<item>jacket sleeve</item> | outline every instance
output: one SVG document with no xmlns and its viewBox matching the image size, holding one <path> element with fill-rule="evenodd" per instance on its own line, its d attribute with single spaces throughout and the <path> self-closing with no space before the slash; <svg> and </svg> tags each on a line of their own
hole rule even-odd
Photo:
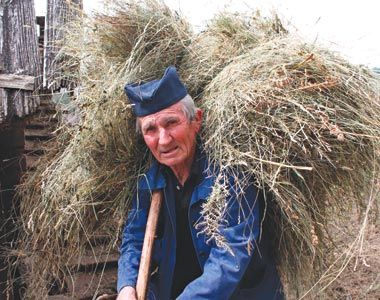
<svg viewBox="0 0 380 300">
<path fill-rule="evenodd" d="M 227 201 L 226 225 L 220 226 L 220 231 L 228 245 L 229 249 L 225 249 L 214 245 L 211 249 L 209 256 L 205 263 L 202 275 L 190 283 L 184 290 L 178 299 L 182 300 L 189 299 L 216 299 L 220 300 L 225 299 L 229 299 L 241 280 L 251 259 L 260 231 L 259 206 L 259 202 L 256 191 L 253 185 L 249 185 L 245 190 L 243 194 L 237 198 L 233 189 L 230 189 L 230 195 Z"/>
<path fill-rule="evenodd" d="M 128 214 L 126 224 L 124 228 L 121 246 L 120 249 L 120 255 L 118 263 L 118 273 L 117 290 L 119 293 L 121 289 L 126 286 L 136 286 L 138 271 L 141 255 L 145 229 L 150 202 L 149 201 L 150 197 L 145 195 L 144 194 L 140 195 L 136 194 L 133 199 L 132 206 Z"/>
</svg>

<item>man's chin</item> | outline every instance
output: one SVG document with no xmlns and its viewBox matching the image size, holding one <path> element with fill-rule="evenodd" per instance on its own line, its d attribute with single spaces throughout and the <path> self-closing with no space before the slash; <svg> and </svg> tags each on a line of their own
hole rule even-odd
<svg viewBox="0 0 380 300">
<path fill-rule="evenodd" d="M 175 166 L 178 165 L 178 161 L 177 161 L 174 159 L 164 159 L 160 161 L 160 163 L 168 167 L 170 167 L 170 168 Z"/>
<path fill-rule="evenodd" d="M 181 152 L 180 153 L 180 148 L 177 146 L 166 152 L 160 152 L 160 156 L 161 160 L 167 160 L 179 158 L 177 157 L 180 156 Z"/>
<path fill-rule="evenodd" d="M 184 160 L 177 157 L 173 158 L 162 158 L 158 161 L 162 164 L 170 168 L 174 168 L 182 163 Z"/>
</svg>

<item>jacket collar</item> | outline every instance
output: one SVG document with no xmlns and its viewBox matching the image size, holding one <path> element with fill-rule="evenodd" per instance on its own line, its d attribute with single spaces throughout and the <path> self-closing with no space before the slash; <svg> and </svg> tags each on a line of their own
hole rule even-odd
<svg viewBox="0 0 380 300">
<path fill-rule="evenodd" d="M 166 187 L 166 181 L 163 175 L 163 173 L 159 164 L 156 160 L 154 160 L 150 168 L 146 173 L 139 176 L 138 187 L 139 190 L 153 190 L 162 189 Z"/>
</svg>

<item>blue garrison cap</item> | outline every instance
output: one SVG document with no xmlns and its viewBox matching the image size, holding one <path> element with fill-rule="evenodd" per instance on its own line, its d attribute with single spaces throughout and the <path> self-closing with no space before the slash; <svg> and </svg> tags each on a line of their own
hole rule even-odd
<svg viewBox="0 0 380 300">
<path fill-rule="evenodd" d="M 187 91 L 180 79 L 174 66 L 170 66 L 166 69 L 162 78 L 153 81 L 127 84 L 124 89 L 127 96 L 133 107 L 135 115 L 139 117 L 155 113 L 172 105 L 179 101 L 187 95 Z"/>
</svg>

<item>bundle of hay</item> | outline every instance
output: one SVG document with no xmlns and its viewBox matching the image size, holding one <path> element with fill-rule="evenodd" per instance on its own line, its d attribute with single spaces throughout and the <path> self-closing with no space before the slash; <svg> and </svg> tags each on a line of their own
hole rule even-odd
<svg viewBox="0 0 380 300">
<path fill-rule="evenodd" d="M 358 162 L 377 163 L 373 156 L 379 134 L 379 92 L 378 79 L 364 69 L 355 67 L 329 53 L 284 37 L 286 32 L 275 19 L 247 18 L 235 15 L 222 15 L 204 32 L 194 38 L 187 23 L 161 3 L 152 0 L 140 1 L 117 1 L 108 7 L 108 13 L 78 22 L 76 31 L 71 30 L 64 51 L 71 74 L 80 88 L 79 96 L 73 99 L 72 104 L 79 117 L 79 123 L 73 127 L 60 128 L 59 144 L 38 167 L 35 173 L 29 174 L 20 189 L 23 198 L 21 212 L 22 233 L 17 250 L 27 264 L 30 276 L 27 293 L 30 298 L 40 298 L 48 293 L 51 281 L 62 286 L 75 267 L 69 262 L 97 244 L 97 236 L 106 242 L 105 252 L 116 247 L 137 178 L 149 163 L 145 147 L 135 133 L 134 118 L 122 90 L 124 83 L 160 77 L 167 65 L 175 65 L 182 71 L 183 79 L 192 93 L 205 95 L 201 104 L 205 112 L 203 139 L 211 160 L 223 169 L 239 168 L 248 176 L 254 175 L 258 186 L 265 188 L 272 196 L 273 205 L 268 205 L 267 222 L 282 231 L 277 232 L 281 267 L 284 278 L 306 280 L 312 271 L 306 266 L 318 266 L 324 248 L 326 206 L 344 205 L 341 192 L 355 192 L 356 200 L 361 200 L 358 188 L 367 184 L 366 167 Z M 205 217 L 204 232 L 223 245 L 217 230 L 225 212 L 222 186 L 217 185 L 203 212 Z"/>
<path fill-rule="evenodd" d="M 190 25 L 179 15 L 175 12 L 171 11 L 163 2 L 154 0 L 138 1 L 108 1 L 108 13 L 102 15 L 100 13 L 97 17 L 98 26 L 96 26 L 96 31 L 92 36 L 98 39 L 99 48 L 106 58 L 127 66 L 129 72 L 128 76 L 130 80 L 146 80 L 159 77 L 168 64 L 175 65 L 179 64 L 190 42 L 192 35 Z M 130 75 L 134 74 L 135 78 Z"/>
<path fill-rule="evenodd" d="M 254 47 L 277 36 L 287 35 L 287 31 L 282 25 L 279 19 L 276 15 L 268 18 L 262 17 L 258 11 L 254 13 L 245 15 L 240 14 L 222 13 L 213 18 L 210 22 L 206 30 L 195 36 L 190 45 L 181 65 L 181 76 L 186 83 L 189 89 L 189 93 L 196 98 L 200 97 L 205 87 L 233 58 L 248 51 Z"/>
<path fill-rule="evenodd" d="M 117 244 L 128 206 L 133 194 L 137 177 L 148 163 L 145 150 L 137 140 L 133 115 L 124 95 L 123 87 L 126 82 L 157 77 L 165 66 L 177 63 L 191 34 L 187 23 L 161 3 L 149 0 L 144 2 L 129 2 L 117 1 L 108 7 L 108 15 L 99 15 L 92 19 L 85 18 L 72 25 L 66 38 L 66 45 L 63 51 L 66 58 L 66 70 L 70 70 L 70 76 L 79 87 L 79 95 L 73 98 L 68 109 L 74 111 L 78 120 L 77 124 L 72 127 L 63 124 L 59 130 L 58 141 L 39 164 L 37 170 L 27 175 L 24 184 L 19 187 L 19 192 L 23 200 L 21 204 L 21 221 L 22 231 L 18 246 L 19 255 L 25 263 L 28 275 L 26 296 L 33 299 L 38 299 L 48 294 L 53 282 L 55 287 L 63 288 L 73 271 L 78 267 L 76 263 L 83 255 L 94 247 L 99 246 L 94 256 L 108 253 L 112 249 L 117 249 Z"/>
<path fill-rule="evenodd" d="M 363 68 L 354 66 L 330 52 L 301 42 L 293 37 L 272 39 L 237 57 L 216 76 L 206 88 L 202 104 L 205 114 L 204 138 L 206 150 L 213 162 L 222 168 L 238 168 L 255 177 L 257 185 L 269 192 L 274 203 L 268 203 L 267 224 L 274 228 L 278 246 L 277 254 L 282 273 L 292 288 L 299 288 L 310 282 L 313 276 L 321 274 L 327 247 L 326 224 L 334 210 L 343 209 L 353 203 L 361 204 L 366 201 L 364 192 L 372 183 L 373 169 L 377 170 L 380 162 L 379 152 L 380 138 L 380 82 L 378 76 Z M 206 228 L 216 228 L 226 212 L 220 209 L 222 198 L 216 197 L 209 200 L 204 210 Z M 205 230 L 209 235 L 220 241 L 217 230 Z M 216 193 L 224 188 L 221 184 L 214 187 Z M 214 214 L 219 211 L 219 216 Z"/>
<path fill-rule="evenodd" d="M 135 1 L 115 0 L 117 1 L 105 1 L 105 13 L 97 13 L 94 18 L 84 18 L 70 25 L 66 39 L 66 45 L 61 53 L 66 56 L 65 66 L 77 66 L 81 73 L 74 74 L 74 80 L 83 84 L 89 83 L 90 79 L 96 80 L 97 76 L 103 77 L 113 66 L 115 72 L 124 72 L 124 74 L 118 74 L 118 79 L 122 76 L 131 81 L 138 80 L 147 80 L 158 77 L 168 64 L 179 65 L 192 38 L 191 26 L 179 15 L 171 10 L 161 2 L 153 0 Z"/>
</svg>

